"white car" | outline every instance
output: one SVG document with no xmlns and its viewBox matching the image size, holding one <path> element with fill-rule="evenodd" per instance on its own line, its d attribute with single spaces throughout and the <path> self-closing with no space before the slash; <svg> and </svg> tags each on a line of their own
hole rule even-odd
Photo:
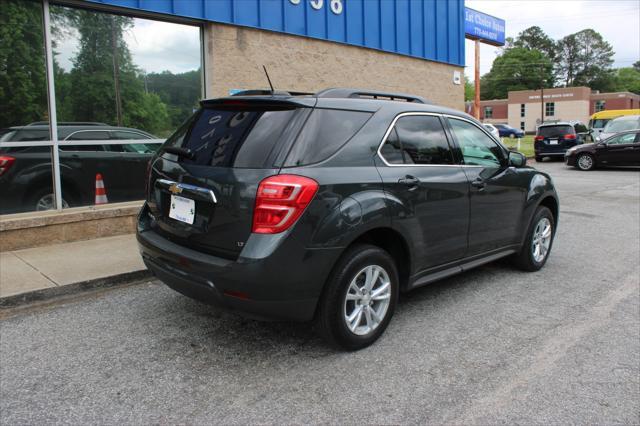
<svg viewBox="0 0 640 426">
<path fill-rule="evenodd" d="M 607 139 L 617 133 L 625 131 L 636 130 L 640 129 L 640 115 L 630 115 L 626 116 L 622 116 L 609 121 L 602 130 L 602 131 L 596 138 L 597 142 L 603 141 Z"/>
<path fill-rule="evenodd" d="M 487 123 L 483 123 L 484 127 L 497 139 L 500 140 L 499 131 L 493 124 Z"/>
</svg>

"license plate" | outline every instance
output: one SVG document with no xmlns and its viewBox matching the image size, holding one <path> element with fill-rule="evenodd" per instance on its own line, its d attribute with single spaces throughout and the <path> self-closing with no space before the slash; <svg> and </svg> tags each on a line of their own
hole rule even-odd
<svg viewBox="0 0 640 426">
<path fill-rule="evenodd" d="M 169 215 L 170 218 L 190 224 L 193 224 L 195 216 L 195 201 L 190 199 L 175 195 L 171 195 L 171 201 Z"/>
<path fill-rule="evenodd" d="M 552 145 L 557 145 L 558 143 L 558 139 L 549 139 L 549 144 Z"/>
</svg>

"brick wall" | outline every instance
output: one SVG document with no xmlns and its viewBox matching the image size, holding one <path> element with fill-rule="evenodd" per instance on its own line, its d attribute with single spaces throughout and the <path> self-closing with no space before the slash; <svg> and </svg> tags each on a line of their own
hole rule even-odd
<svg viewBox="0 0 640 426">
<path fill-rule="evenodd" d="M 438 104 L 464 110 L 464 85 L 453 85 L 453 74 L 456 70 L 464 73 L 461 67 L 369 49 L 297 36 L 220 24 L 210 23 L 207 31 L 208 79 L 210 87 L 209 97 L 227 96 L 229 89 L 269 88 L 261 66 L 266 65 L 275 89 L 315 92 L 328 87 L 351 87 L 390 91 L 406 92 L 422 96 Z"/>
</svg>

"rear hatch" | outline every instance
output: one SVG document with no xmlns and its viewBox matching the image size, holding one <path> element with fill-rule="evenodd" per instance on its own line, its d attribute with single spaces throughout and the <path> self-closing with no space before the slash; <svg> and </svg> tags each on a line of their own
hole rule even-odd
<svg viewBox="0 0 640 426">
<path fill-rule="evenodd" d="M 203 252 L 229 259 L 236 259 L 251 232 L 254 205 L 258 185 L 262 179 L 278 173 L 287 152 L 314 104 L 315 98 L 301 98 L 294 101 L 269 98 L 229 98 L 203 102 L 202 107 L 165 143 L 152 163 L 149 179 L 148 205 L 154 218 L 152 225 L 158 233 L 175 243 Z"/>
<path fill-rule="evenodd" d="M 573 126 L 566 124 L 561 124 L 557 125 L 539 126 L 535 141 L 535 145 L 537 150 L 545 152 L 564 152 L 569 148 L 577 144 L 577 136 Z"/>
</svg>

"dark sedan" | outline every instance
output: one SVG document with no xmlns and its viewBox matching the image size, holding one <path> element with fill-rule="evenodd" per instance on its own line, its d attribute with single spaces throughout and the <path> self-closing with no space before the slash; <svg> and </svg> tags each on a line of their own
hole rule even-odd
<svg viewBox="0 0 640 426">
<path fill-rule="evenodd" d="M 498 130 L 500 138 L 501 137 L 518 138 L 522 138 L 524 137 L 524 133 L 522 130 L 514 128 L 504 124 L 495 124 L 495 126 Z"/>
<path fill-rule="evenodd" d="M 591 170 L 597 167 L 610 166 L 640 166 L 640 130 L 634 130 L 625 132 L 619 133 L 601 142 L 576 146 L 568 150 L 565 155 L 565 161 L 567 165 L 572 166 L 584 171 Z"/>
</svg>

